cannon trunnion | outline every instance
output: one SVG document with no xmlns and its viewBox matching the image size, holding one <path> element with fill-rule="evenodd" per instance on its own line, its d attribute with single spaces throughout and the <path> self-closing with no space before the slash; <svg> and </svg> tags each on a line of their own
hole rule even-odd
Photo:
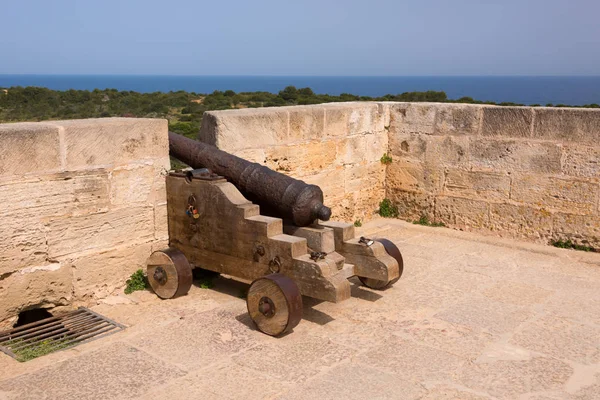
<svg viewBox="0 0 600 400">
<path fill-rule="evenodd" d="M 355 238 L 353 225 L 339 222 L 318 220 L 329 219 L 330 211 L 323 205 L 321 188 L 293 179 L 260 166 L 235 157 L 233 169 L 239 173 L 236 185 L 213 171 L 206 169 L 170 173 L 166 178 L 169 237 L 169 248 L 152 253 L 147 263 L 147 274 L 150 285 L 160 298 L 171 298 L 186 294 L 191 286 L 193 268 L 200 268 L 224 274 L 251 283 L 247 297 L 248 312 L 258 329 L 267 334 L 277 336 L 290 331 L 298 324 L 302 316 L 302 295 L 334 303 L 350 298 L 350 277 L 357 276 L 365 286 L 381 290 L 400 279 L 403 268 L 403 260 L 399 250 L 390 240 L 382 239 Z M 285 199 L 275 207 L 281 218 L 261 214 L 259 205 L 252 202 L 237 188 L 238 184 L 268 208 L 274 205 L 271 192 L 259 192 L 257 187 L 281 184 Z M 194 164 L 227 169 L 220 158 L 206 160 L 216 149 L 203 144 L 202 159 Z M 171 139 L 171 150 L 176 147 L 176 157 L 187 163 L 194 156 L 191 149 L 186 157 L 184 147 L 174 146 Z M 229 175 L 237 174 L 228 169 Z"/>
</svg>

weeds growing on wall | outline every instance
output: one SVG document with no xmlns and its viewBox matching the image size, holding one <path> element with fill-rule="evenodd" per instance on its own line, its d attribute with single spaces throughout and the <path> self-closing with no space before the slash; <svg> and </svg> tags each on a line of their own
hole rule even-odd
<svg viewBox="0 0 600 400">
<path fill-rule="evenodd" d="M 137 271 L 132 274 L 130 278 L 126 282 L 125 294 L 130 294 L 135 291 L 139 291 L 144 290 L 148 287 L 148 281 L 142 269 L 138 269 Z"/>
<path fill-rule="evenodd" d="M 358 219 L 354 221 L 354 226 L 357 227 L 361 227 L 362 225 L 362 221 L 359 219 Z"/>
<path fill-rule="evenodd" d="M 390 200 L 386 198 L 380 202 L 378 214 L 379 213 L 380 216 L 387 218 L 397 218 L 399 215 L 399 211 L 396 205 L 393 204 Z"/>
<path fill-rule="evenodd" d="M 380 160 L 382 164 L 387 165 L 391 164 L 393 160 L 391 156 L 386 153 L 384 153 Z"/>
<path fill-rule="evenodd" d="M 413 224 L 432 227 L 445 227 L 445 224 L 441 222 L 437 222 L 429 221 L 428 217 L 426 215 L 422 215 L 419 220 L 415 221 L 413 221 Z"/>
<path fill-rule="evenodd" d="M 558 241 L 553 241 L 552 240 L 551 245 L 558 248 L 571 249 L 588 252 L 600 252 L 600 250 L 589 246 L 581 245 L 574 243 L 570 240 L 562 241 L 564 240 L 556 240 Z"/>
</svg>

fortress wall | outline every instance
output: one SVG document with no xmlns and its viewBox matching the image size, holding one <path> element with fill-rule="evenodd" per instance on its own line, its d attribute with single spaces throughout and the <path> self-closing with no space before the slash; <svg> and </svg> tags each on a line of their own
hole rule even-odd
<svg viewBox="0 0 600 400">
<path fill-rule="evenodd" d="M 323 189 L 327 206 L 332 207 L 335 219 L 349 221 L 369 219 L 378 208 L 378 204 L 385 195 L 385 166 L 379 161 L 388 148 L 385 114 L 381 105 L 373 103 L 353 102 L 303 106 L 234 110 L 208 112 L 204 114 L 200 139 L 246 159 L 266 165 L 273 169 L 319 186 Z"/>
<path fill-rule="evenodd" d="M 557 108 L 507 107 L 451 104 L 396 103 L 387 105 L 390 113 L 389 149 L 395 161 L 388 167 L 386 179 L 386 195 L 399 206 L 401 218 L 413 220 L 425 215 L 432 221 L 442 222 L 451 227 L 460 229 L 491 231 L 502 236 L 523 237 L 546 243 L 551 240 L 570 240 L 600 248 L 600 110 Z"/>
<path fill-rule="evenodd" d="M 567 108 L 515 107 L 437 103 L 358 102 L 305 106 L 219 111 L 205 113 L 200 139 L 228 151 L 321 186 L 336 219 L 352 222 L 356 219 L 368 219 L 384 197 L 391 199 L 399 208 L 401 218 L 415 220 L 423 216 L 458 229 L 483 231 L 511 237 L 522 237 L 542 242 L 568 239 L 600 248 L 600 110 Z M 386 167 L 378 161 L 387 151 L 394 160 Z"/>
<path fill-rule="evenodd" d="M 164 176 L 170 165 L 168 154 L 167 120 L 111 118 L 107 119 L 7 124 L 0 124 L 0 212 L 2 223 L 0 227 L 0 328 L 11 327 L 20 311 L 38 307 L 48 308 L 91 303 L 122 287 L 131 273 L 142 267 L 153 248 L 165 246 L 168 241 Z"/>
</svg>

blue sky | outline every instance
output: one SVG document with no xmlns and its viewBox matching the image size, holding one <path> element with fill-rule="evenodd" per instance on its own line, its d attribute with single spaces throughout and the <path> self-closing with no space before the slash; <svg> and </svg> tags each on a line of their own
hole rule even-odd
<svg viewBox="0 0 600 400">
<path fill-rule="evenodd" d="M 0 0 L 0 74 L 161 74 L 184 75 L 600 75 L 600 0 L 595 0 L 367 0 L 294 0 L 193 0 Z"/>
</svg>

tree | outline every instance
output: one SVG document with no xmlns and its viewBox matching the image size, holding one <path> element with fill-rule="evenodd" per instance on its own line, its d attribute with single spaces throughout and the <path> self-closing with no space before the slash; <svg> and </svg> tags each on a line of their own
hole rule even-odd
<svg viewBox="0 0 600 400">
<path fill-rule="evenodd" d="M 286 101 L 293 101 L 297 100 L 298 96 L 298 90 L 293 86 L 287 86 L 286 88 L 279 92 L 279 96 Z"/>
</svg>

